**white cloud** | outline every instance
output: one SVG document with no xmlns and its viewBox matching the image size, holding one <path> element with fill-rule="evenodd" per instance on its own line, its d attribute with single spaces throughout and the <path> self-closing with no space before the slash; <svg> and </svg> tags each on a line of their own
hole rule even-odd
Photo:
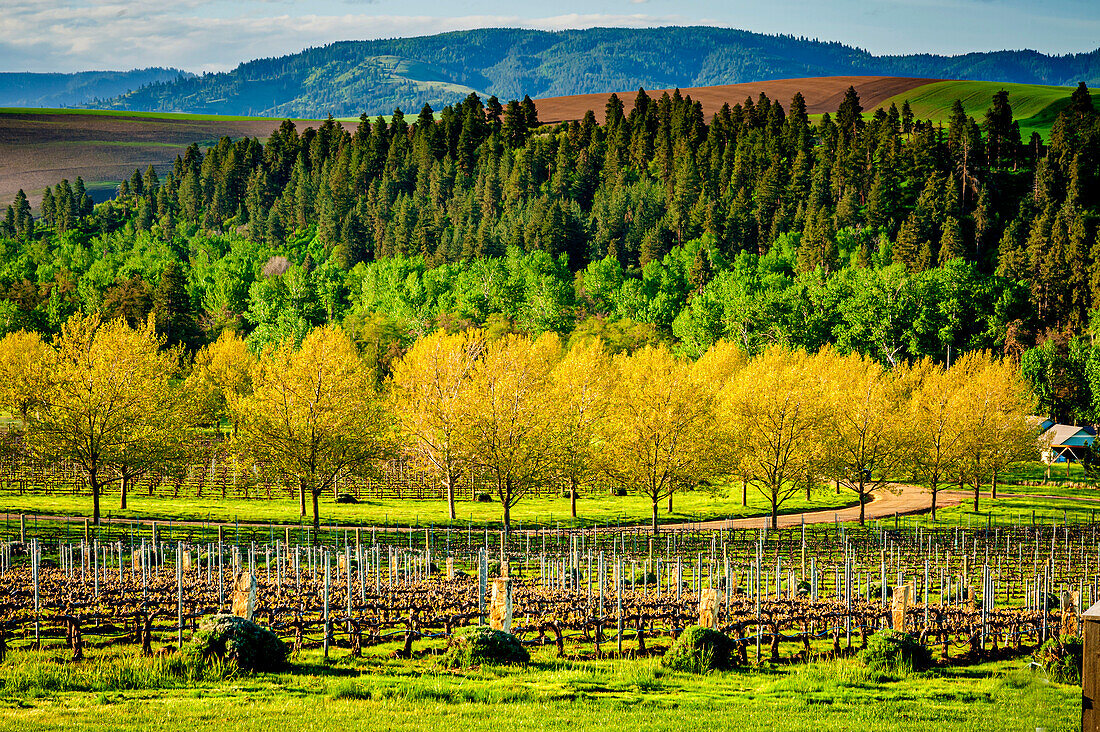
<svg viewBox="0 0 1100 732">
<path fill-rule="evenodd" d="M 647 27 L 685 22 L 678 16 L 652 16 L 644 14 L 566 14 L 535 19 L 509 15 L 473 15 L 449 18 L 351 13 L 334 15 L 285 13 L 214 18 L 185 12 L 207 4 L 204 0 L 186 0 L 168 7 L 155 3 L 118 0 L 111 2 L 86 2 L 63 9 L 45 0 L 20 0 L 0 15 L 0 68 L 15 71 L 69 71 L 85 69 L 121 69 L 151 66 L 174 66 L 197 72 L 225 70 L 253 58 L 288 54 L 306 47 L 338 41 L 432 34 L 452 30 L 506 26 L 556 30 L 602 26 Z M 264 4 L 272 10 L 279 8 L 278 1 Z"/>
</svg>

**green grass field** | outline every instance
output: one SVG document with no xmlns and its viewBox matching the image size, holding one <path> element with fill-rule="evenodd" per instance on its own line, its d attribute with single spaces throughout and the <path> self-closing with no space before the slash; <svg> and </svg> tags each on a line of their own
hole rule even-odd
<svg viewBox="0 0 1100 732">
<path fill-rule="evenodd" d="M 612 660 L 556 659 L 551 648 L 534 648 L 531 665 L 450 671 L 429 654 L 402 661 L 391 657 L 394 645 L 367 649 L 363 659 L 343 658 L 326 664 L 318 651 L 303 652 L 289 672 L 191 683 L 166 673 L 163 661 L 135 658 L 132 648 L 92 649 L 81 663 L 68 662 L 63 651 L 13 651 L 0 667 L 0 729 L 171 730 L 209 729 L 270 730 L 277 724 L 281 730 L 387 729 L 560 730 L 587 729 L 688 730 L 706 729 L 839 731 L 856 730 L 1028 730 L 1042 727 L 1051 732 L 1079 729 L 1080 688 L 1051 683 L 1026 669 L 1025 659 L 937 669 L 921 674 L 879 675 L 848 659 L 760 667 L 698 676 L 665 670 L 655 658 Z"/>
<path fill-rule="evenodd" d="M 118 495 L 111 494 L 100 500 L 103 517 L 184 521 L 229 522 L 233 521 L 298 525 L 312 522 L 311 512 L 305 519 L 300 518 L 298 501 L 293 499 L 249 500 L 238 499 L 152 498 L 135 493 L 129 496 L 127 511 L 118 511 Z M 387 499 L 366 501 L 358 504 L 336 504 L 329 495 L 322 498 L 321 517 L 324 524 L 403 526 L 443 526 L 500 528 L 502 516 L 499 504 L 465 501 L 456 503 L 457 521 L 448 521 L 447 502 L 442 500 Z M 568 498 L 525 498 L 512 508 L 512 523 L 525 527 L 585 527 L 612 523 L 622 525 L 648 525 L 651 520 L 651 505 L 645 497 L 634 495 L 624 497 L 602 496 L 578 499 L 578 517 L 572 520 Z M 701 491 L 686 492 L 674 495 L 672 512 L 667 512 L 667 501 L 661 501 L 659 516 L 660 523 L 678 523 L 769 515 L 768 505 L 761 494 L 749 488 L 747 506 L 741 506 L 739 489 L 735 496 Z M 92 498 L 85 496 L 29 494 L 22 496 L 6 493 L 0 496 L 0 513 L 33 513 L 82 516 L 90 515 Z M 852 493 L 820 490 L 808 501 L 800 494 L 781 506 L 782 514 L 836 508 L 857 504 Z"/>
<path fill-rule="evenodd" d="M 966 113 L 980 121 L 991 104 L 993 95 L 1002 89 L 1009 92 L 1009 100 L 1015 119 L 1020 122 L 1022 140 L 1026 143 L 1033 132 L 1038 132 L 1045 140 L 1057 115 L 1068 103 L 1073 87 L 1067 87 L 976 81 L 943 81 L 928 84 L 892 97 L 880 104 L 879 108 L 888 109 L 893 102 L 900 109 L 907 99 L 916 118 L 945 124 L 949 121 L 953 104 L 956 99 L 960 100 Z M 1100 107 L 1100 90 L 1092 90 L 1093 102 Z"/>
<path fill-rule="evenodd" d="M 0 114 L 61 115 L 84 115 L 118 117 L 130 117 L 146 119 L 161 119 L 185 121 L 264 121 L 274 119 L 265 117 L 249 116 L 207 115 L 180 113 L 127 111 L 121 110 L 106 110 L 59 108 L 42 108 L 0 107 Z"/>
</svg>

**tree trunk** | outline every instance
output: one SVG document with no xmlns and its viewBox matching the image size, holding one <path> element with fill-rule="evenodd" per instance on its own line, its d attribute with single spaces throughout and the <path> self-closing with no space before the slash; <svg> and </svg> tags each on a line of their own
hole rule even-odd
<svg viewBox="0 0 1100 732">
<path fill-rule="evenodd" d="M 306 491 L 306 482 L 304 478 L 300 477 L 299 480 L 299 489 L 300 511 L 300 517 L 306 517 L 306 499 L 305 495 Z"/>
<path fill-rule="evenodd" d="M 505 537 L 507 537 L 510 530 L 510 502 L 506 499 L 503 503 L 503 529 Z"/>
<path fill-rule="evenodd" d="M 742 506 L 747 506 L 747 480 L 742 479 Z"/>
<path fill-rule="evenodd" d="M 777 494 L 773 490 L 771 497 L 771 527 L 774 531 L 778 529 L 778 509 Z"/>
<path fill-rule="evenodd" d="M 652 501 L 652 533 L 654 536 L 658 535 L 658 498 L 654 497 Z"/>
<path fill-rule="evenodd" d="M 936 481 L 933 480 L 930 487 L 932 496 L 931 499 L 931 519 L 934 524 L 936 520 L 936 510 L 938 489 Z"/>
<path fill-rule="evenodd" d="M 996 500 L 997 496 L 997 479 L 998 477 L 997 472 L 994 472 L 992 476 L 991 485 L 991 498 Z"/>
<path fill-rule="evenodd" d="M 860 519 L 860 525 L 865 526 L 865 485 L 861 477 L 859 484 Z"/>
<path fill-rule="evenodd" d="M 120 482 L 120 510 L 127 510 L 127 500 L 129 484 L 129 478 L 126 474 L 122 474 Z"/>
<path fill-rule="evenodd" d="M 577 496 L 577 487 L 575 478 L 571 478 L 570 488 L 570 492 L 571 514 L 573 518 L 577 518 L 577 508 L 576 504 Z"/>
<path fill-rule="evenodd" d="M 455 498 L 454 485 L 455 479 L 452 471 L 448 469 L 444 480 L 448 504 L 449 515 L 449 519 L 453 521 L 456 520 Z"/>
<path fill-rule="evenodd" d="M 311 488 L 310 492 L 312 497 L 313 520 L 314 538 L 314 544 L 319 544 L 319 491 Z"/>
<path fill-rule="evenodd" d="M 673 495 L 671 491 L 668 496 L 667 510 L 670 515 L 673 511 Z"/>
<path fill-rule="evenodd" d="M 974 500 L 973 509 L 976 514 L 979 510 L 979 502 L 980 480 L 975 477 L 974 486 Z"/>
<path fill-rule="evenodd" d="M 93 505 L 93 511 L 92 520 L 94 524 L 98 526 L 100 522 L 100 485 L 96 476 L 93 474 L 89 476 L 89 483 L 92 491 Z"/>
</svg>

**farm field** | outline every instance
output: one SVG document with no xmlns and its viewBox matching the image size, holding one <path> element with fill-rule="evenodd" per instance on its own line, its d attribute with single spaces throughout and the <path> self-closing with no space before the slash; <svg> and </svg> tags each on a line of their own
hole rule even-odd
<svg viewBox="0 0 1100 732">
<path fill-rule="evenodd" d="M 932 82 L 905 90 L 875 104 L 864 104 L 865 109 L 886 108 L 895 103 L 900 108 L 907 99 L 916 118 L 945 124 L 949 122 L 954 101 L 959 98 L 965 112 L 980 122 L 991 103 L 993 95 L 1000 90 L 1008 91 L 1014 117 L 1020 124 L 1022 141 L 1026 144 L 1032 133 L 1037 132 L 1046 140 L 1058 113 L 1067 106 L 1074 87 L 1066 87 L 978 81 L 959 81 L 949 80 Z M 1095 103 L 1100 102 L 1100 91 L 1093 89 L 1091 93 Z"/>
<path fill-rule="evenodd" d="M 882 100 L 920 88 L 935 80 L 916 78 L 860 76 L 836 76 L 830 77 L 785 79 L 705 87 L 683 88 L 680 93 L 702 104 L 704 116 L 707 120 L 726 103 L 733 105 L 743 103 L 747 96 L 755 99 L 762 93 L 788 108 L 791 98 L 800 91 L 806 99 L 808 113 L 836 112 L 849 85 L 855 87 L 866 109 L 871 109 Z M 544 123 L 582 118 L 588 110 L 596 110 L 598 120 L 611 92 L 616 91 L 629 112 L 638 89 L 627 90 L 611 90 L 605 93 L 535 99 L 540 121 Z M 664 92 L 673 93 L 672 89 L 646 89 L 647 94 L 652 98 L 659 98 Z"/>
<path fill-rule="evenodd" d="M 266 118 L 107 111 L 0 108 L 0 201 L 11 202 L 19 189 L 24 189 L 33 206 L 37 206 L 43 189 L 64 179 L 72 181 L 81 176 L 94 199 L 100 201 L 112 195 L 117 182 L 130 176 L 135 168 L 143 170 L 152 164 L 161 172 L 193 143 L 203 146 L 212 145 L 223 136 L 233 137 L 256 136 L 265 140 L 282 120 Z M 321 124 L 317 120 L 296 121 L 300 128 Z"/>
</svg>

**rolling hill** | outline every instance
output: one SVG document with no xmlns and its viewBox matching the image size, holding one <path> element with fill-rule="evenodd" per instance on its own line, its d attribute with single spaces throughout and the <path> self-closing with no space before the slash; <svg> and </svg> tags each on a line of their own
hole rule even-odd
<svg viewBox="0 0 1100 732">
<path fill-rule="evenodd" d="M 139 70 L 123 71 L 90 71 L 74 73 L 40 73 L 0 72 L 0 107 L 72 107 L 122 95 L 152 83 L 171 82 L 191 75 L 178 69 L 148 68 Z"/>
<path fill-rule="evenodd" d="M 317 117 L 330 113 L 340 117 L 387 113 L 398 107 L 415 114 L 426 102 L 437 108 L 460 99 L 472 91 L 505 99 L 604 94 L 612 90 L 695 88 L 779 79 L 832 76 L 891 76 L 1061 85 L 1100 82 L 1100 52 L 1052 57 L 1031 51 L 1004 51 L 948 57 L 931 55 L 879 56 L 838 43 L 710 27 L 662 27 L 645 29 L 600 28 L 554 32 L 504 28 L 463 31 L 413 38 L 340 42 L 276 58 L 260 59 L 244 63 L 231 71 L 157 83 L 90 106 L 115 109 L 216 114 Z"/>
<path fill-rule="evenodd" d="M 960 100 L 966 113 L 980 120 L 990 105 L 994 94 L 1001 90 L 1008 91 L 1014 117 L 1020 124 L 1022 138 L 1026 141 L 1034 131 L 1045 139 L 1058 113 L 1068 105 L 1074 87 L 975 81 L 938 81 L 905 90 L 877 104 L 884 109 L 895 103 L 899 108 L 908 100 L 916 118 L 945 123 L 949 121 L 955 99 Z M 1100 90 L 1093 89 L 1092 94 L 1095 104 L 1100 108 Z M 866 108 L 872 107 L 865 103 Z"/>
<path fill-rule="evenodd" d="M 143 170 L 152 164 L 163 173 L 191 143 L 212 144 L 223 136 L 238 137 L 253 136 L 265 139 L 281 124 L 279 119 L 174 115 L 39 109 L 0 109 L 0 201 L 11 202 L 19 189 L 25 190 L 33 205 L 37 205 L 43 188 L 65 179 L 72 181 L 81 175 L 95 200 L 102 200 L 112 195 L 116 184 L 131 174 L 135 168 Z M 320 121 L 299 121 L 297 127 L 317 126 Z"/>
</svg>

